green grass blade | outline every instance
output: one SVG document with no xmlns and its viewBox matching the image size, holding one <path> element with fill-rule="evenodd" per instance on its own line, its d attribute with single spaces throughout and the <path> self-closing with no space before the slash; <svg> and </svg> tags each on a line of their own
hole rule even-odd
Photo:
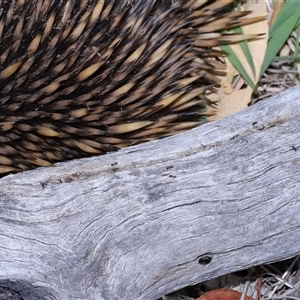
<svg viewBox="0 0 300 300">
<path fill-rule="evenodd" d="M 285 4 L 278 17 L 270 29 L 269 39 L 266 53 L 264 61 L 261 69 L 260 78 L 264 73 L 284 44 L 300 20 L 300 1 L 295 2 L 287 0 Z"/>
<path fill-rule="evenodd" d="M 254 83 L 251 78 L 246 71 L 243 65 L 236 55 L 235 53 L 229 45 L 224 45 L 222 46 L 221 47 L 222 51 L 225 53 L 232 64 L 244 79 L 251 87 L 254 91 L 256 89 L 256 85 Z"/>
<path fill-rule="evenodd" d="M 256 72 L 254 61 L 250 50 L 248 45 L 248 41 L 241 41 L 239 44 L 242 50 L 249 65 L 251 69 L 253 75 L 255 78 Z M 233 31 L 239 34 L 243 34 L 243 32 L 242 28 L 237 28 L 233 30 Z M 237 71 L 239 71 L 238 69 Z"/>
</svg>

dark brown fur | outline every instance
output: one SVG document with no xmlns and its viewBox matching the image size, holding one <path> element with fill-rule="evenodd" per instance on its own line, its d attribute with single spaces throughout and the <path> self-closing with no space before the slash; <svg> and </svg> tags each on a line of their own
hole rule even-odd
<svg viewBox="0 0 300 300">
<path fill-rule="evenodd" d="M 154 0 L 80 0 L 76 1 L 58 0 L 5 0 L 1 1 L 0 34 L 0 175 L 41 166 L 49 166 L 55 162 L 104 153 L 126 146 L 170 135 L 194 127 L 200 123 L 204 105 L 208 103 L 203 93 L 218 81 L 215 76 L 219 71 L 209 58 L 220 54 L 209 47 L 246 38 L 242 36 L 225 36 L 217 32 L 223 29 L 252 21 L 239 19 L 246 13 L 233 13 L 223 9 L 236 1 Z"/>
</svg>

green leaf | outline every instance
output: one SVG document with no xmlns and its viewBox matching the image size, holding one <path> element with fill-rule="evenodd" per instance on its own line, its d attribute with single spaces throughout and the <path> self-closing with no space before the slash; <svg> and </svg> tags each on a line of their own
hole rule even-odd
<svg viewBox="0 0 300 300">
<path fill-rule="evenodd" d="M 232 64 L 240 74 L 245 80 L 252 88 L 254 90 L 256 89 L 256 85 L 254 83 L 251 78 L 246 71 L 243 65 L 236 55 L 235 53 L 229 45 L 224 45 L 220 47 L 223 51 L 225 53 Z"/>
<path fill-rule="evenodd" d="M 284 5 L 279 15 L 273 25 L 271 26 L 269 34 L 269 39 L 266 53 L 265 57 L 260 74 L 260 78 L 264 73 L 284 44 L 292 32 L 300 21 L 300 1 L 287 0 Z"/>
</svg>

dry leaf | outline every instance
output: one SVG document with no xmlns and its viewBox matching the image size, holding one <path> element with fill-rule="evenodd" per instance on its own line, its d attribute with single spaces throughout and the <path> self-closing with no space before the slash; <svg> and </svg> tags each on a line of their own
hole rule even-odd
<svg viewBox="0 0 300 300">
<path fill-rule="evenodd" d="M 242 293 L 234 290 L 228 289 L 215 289 L 217 290 L 213 290 L 204 294 L 200 297 L 195 300 L 240 300 L 242 295 Z M 252 297 L 246 296 L 245 296 L 244 300 L 254 300 Z"/>
<path fill-rule="evenodd" d="M 253 90 L 249 85 L 247 88 L 237 90 L 232 87 L 233 78 L 238 74 L 234 67 L 233 67 L 230 62 L 226 57 L 225 61 L 227 66 L 226 76 L 221 77 L 221 86 L 218 90 L 218 94 L 212 94 L 209 98 L 214 101 L 218 102 L 218 106 L 217 113 L 213 116 L 209 118 L 209 121 L 218 120 L 237 112 L 247 107 L 250 102 Z M 267 46 L 269 28 L 266 20 L 249 25 L 243 27 L 244 33 L 261 33 L 265 35 L 262 38 L 248 42 L 255 66 L 256 74 L 260 73 L 261 66 L 263 62 Z M 250 10 L 254 12 L 248 17 L 262 16 L 266 16 L 267 14 L 266 4 L 262 2 L 258 3 L 248 3 L 244 10 Z M 231 46 L 246 70 L 256 84 L 259 79 L 253 75 L 251 69 L 239 45 L 237 44 Z M 243 79 L 238 83 L 240 88 L 244 83 Z"/>
</svg>

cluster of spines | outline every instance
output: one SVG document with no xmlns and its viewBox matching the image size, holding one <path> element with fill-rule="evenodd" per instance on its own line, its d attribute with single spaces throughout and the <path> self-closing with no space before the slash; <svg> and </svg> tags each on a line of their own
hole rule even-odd
<svg viewBox="0 0 300 300">
<path fill-rule="evenodd" d="M 210 47 L 251 37 L 221 33 L 223 29 L 256 21 L 252 19 L 241 19 L 247 12 L 227 12 L 222 9 L 235 1 L 159 0 L 74 0 L 43 0 L 14 0 L 1 2 L 0 32 L 0 174 L 20 171 L 39 166 L 49 166 L 55 162 L 104 153 L 126 146 L 166 136 L 192 128 L 201 123 L 204 104 L 210 104 L 203 93 L 217 83 L 218 65 L 208 58 L 221 54 Z"/>
</svg>

